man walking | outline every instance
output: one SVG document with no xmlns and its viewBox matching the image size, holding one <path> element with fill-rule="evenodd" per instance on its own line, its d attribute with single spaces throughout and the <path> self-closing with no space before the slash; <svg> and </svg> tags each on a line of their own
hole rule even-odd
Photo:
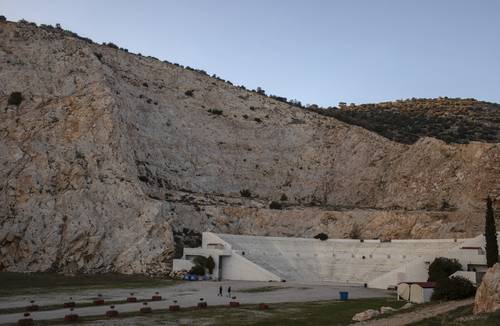
<svg viewBox="0 0 500 326">
<path fill-rule="evenodd" d="M 219 291 L 218 296 L 223 296 L 223 287 L 221 286 L 219 286 Z"/>
<path fill-rule="evenodd" d="M 228 297 L 231 297 L 231 287 L 229 286 L 227 291 L 228 293 Z"/>
</svg>

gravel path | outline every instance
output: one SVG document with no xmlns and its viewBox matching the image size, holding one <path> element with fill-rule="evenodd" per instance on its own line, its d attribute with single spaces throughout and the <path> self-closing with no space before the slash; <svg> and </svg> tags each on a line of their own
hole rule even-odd
<svg viewBox="0 0 500 326">
<path fill-rule="evenodd" d="M 421 321 L 422 320 L 443 314 L 461 307 L 473 304 L 474 298 L 464 300 L 447 302 L 440 304 L 427 307 L 406 313 L 397 314 L 391 317 L 370 321 L 354 323 L 350 325 L 363 326 L 402 326 Z"/>
<path fill-rule="evenodd" d="M 153 309 L 167 309 L 174 299 L 182 307 L 191 307 L 196 306 L 200 298 L 204 298 L 210 305 L 227 305 L 231 299 L 226 296 L 222 297 L 217 296 L 219 286 L 222 285 L 225 292 L 230 285 L 233 294 L 241 304 L 273 303 L 286 302 L 302 302 L 339 299 L 339 291 L 348 291 L 351 299 L 362 298 L 385 297 L 389 295 L 387 291 L 357 287 L 339 286 L 326 283 L 318 284 L 278 283 L 233 281 L 214 282 L 209 281 L 205 282 L 187 282 L 159 289 L 120 289 L 98 290 L 106 300 L 124 300 L 129 292 L 134 292 L 138 299 L 149 298 L 157 290 L 164 300 L 147 304 Z M 61 319 L 70 311 L 67 309 L 54 309 L 56 310 L 32 312 L 33 320 L 44 320 Z M 95 316 L 104 315 L 109 305 L 76 308 L 74 312 L 82 316 Z M 68 294 L 55 293 L 53 294 L 44 294 L 44 299 L 35 301 L 40 305 L 55 304 L 62 304 Z M 11 297 L 10 301 L 3 297 L 0 307 L 22 307 L 26 306 L 25 298 Z M 116 304 L 114 308 L 120 312 L 137 312 L 142 305 L 141 303 Z M 14 323 L 22 317 L 22 313 L 0 314 L 0 323 Z M 98 293 L 89 293 L 86 291 L 84 295 L 77 293 L 71 293 L 76 302 L 89 302 L 88 296 L 94 296 Z M 269 286 L 278 287 L 277 290 L 262 292 L 240 292 L 240 290 L 260 288 Z M 78 300 L 85 296 L 87 300 Z"/>
</svg>

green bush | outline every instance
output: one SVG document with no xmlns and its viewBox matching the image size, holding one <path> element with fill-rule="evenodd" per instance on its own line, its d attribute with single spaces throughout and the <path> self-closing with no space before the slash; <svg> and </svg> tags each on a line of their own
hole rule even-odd
<svg viewBox="0 0 500 326">
<path fill-rule="evenodd" d="M 212 274 L 215 267 L 215 262 L 212 256 L 207 257 L 206 266 L 209 272 L 209 274 Z"/>
<path fill-rule="evenodd" d="M 240 195 L 243 197 L 251 197 L 251 193 L 249 189 L 243 189 L 240 191 Z"/>
<path fill-rule="evenodd" d="M 223 113 L 223 111 L 218 109 L 209 109 L 208 112 L 212 114 L 218 115 L 222 115 Z"/>
<path fill-rule="evenodd" d="M 287 198 L 286 194 L 282 194 L 281 198 L 279 199 L 282 201 L 287 201 L 288 200 L 288 196 Z"/>
<path fill-rule="evenodd" d="M 429 266 L 428 276 L 429 275 L 428 281 L 437 282 L 443 279 L 447 279 L 451 275 L 457 271 L 462 270 L 462 266 L 457 259 L 451 259 L 444 257 L 437 257 Z"/>
<path fill-rule="evenodd" d="M 431 298 L 433 300 L 454 300 L 463 299 L 471 297 L 475 295 L 476 289 L 472 283 L 468 279 L 458 276 L 453 276 L 453 277 L 440 280 L 435 288 Z"/>
<path fill-rule="evenodd" d="M 14 105 L 19 106 L 23 100 L 23 98 L 21 92 L 12 92 L 9 97 L 8 100 L 8 104 L 10 105 Z"/>
<path fill-rule="evenodd" d="M 0 16 L 0 21 L 6 21 L 7 20 L 5 16 L 1 15 Z"/>
<path fill-rule="evenodd" d="M 207 267 L 207 258 L 203 256 L 195 256 L 193 260 L 194 264 L 202 267 L 205 268 Z"/>
<path fill-rule="evenodd" d="M 282 208 L 282 207 L 281 203 L 280 203 L 276 201 L 272 201 L 269 206 L 271 208 L 269 209 L 274 209 L 281 210 Z"/>
<path fill-rule="evenodd" d="M 204 276 L 206 272 L 205 273 L 205 268 L 199 265 L 194 265 L 189 272 L 191 274 L 199 275 L 200 276 Z"/>
<path fill-rule="evenodd" d="M 201 276 L 205 275 L 207 267 L 209 263 L 207 258 L 203 256 L 195 256 L 193 259 L 194 266 L 191 269 L 189 273 L 194 274 Z"/>
</svg>

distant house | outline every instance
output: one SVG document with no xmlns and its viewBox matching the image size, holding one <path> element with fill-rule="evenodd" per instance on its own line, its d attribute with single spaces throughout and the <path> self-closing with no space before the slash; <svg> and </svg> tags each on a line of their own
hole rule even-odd
<svg viewBox="0 0 500 326">
<path fill-rule="evenodd" d="M 408 301 L 415 303 L 421 303 L 430 302 L 432 294 L 436 286 L 436 282 L 404 282 L 399 284 L 397 288 L 398 298 L 403 300 Z"/>
</svg>

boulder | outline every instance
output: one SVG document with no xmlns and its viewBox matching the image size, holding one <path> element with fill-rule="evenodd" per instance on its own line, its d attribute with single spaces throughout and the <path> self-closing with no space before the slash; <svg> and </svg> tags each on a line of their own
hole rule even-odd
<svg viewBox="0 0 500 326">
<path fill-rule="evenodd" d="M 407 309 L 411 308 L 415 305 L 413 304 L 409 302 L 407 303 L 400 308 L 400 309 L 404 309 L 402 310 Z"/>
<path fill-rule="evenodd" d="M 368 310 L 355 314 L 352 319 L 354 321 L 365 321 L 370 319 L 380 314 L 379 311 L 372 309 L 368 309 Z"/>
<path fill-rule="evenodd" d="M 383 314 L 392 312 L 397 311 L 397 309 L 390 307 L 386 306 L 382 306 L 381 308 L 380 306 L 380 313 Z"/>
<path fill-rule="evenodd" d="M 474 307 L 474 314 L 485 313 L 490 313 L 500 309 L 500 263 L 496 263 L 493 267 L 489 268 L 487 272 L 484 276 L 481 284 L 478 289 L 476 293 Z"/>
</svg>

